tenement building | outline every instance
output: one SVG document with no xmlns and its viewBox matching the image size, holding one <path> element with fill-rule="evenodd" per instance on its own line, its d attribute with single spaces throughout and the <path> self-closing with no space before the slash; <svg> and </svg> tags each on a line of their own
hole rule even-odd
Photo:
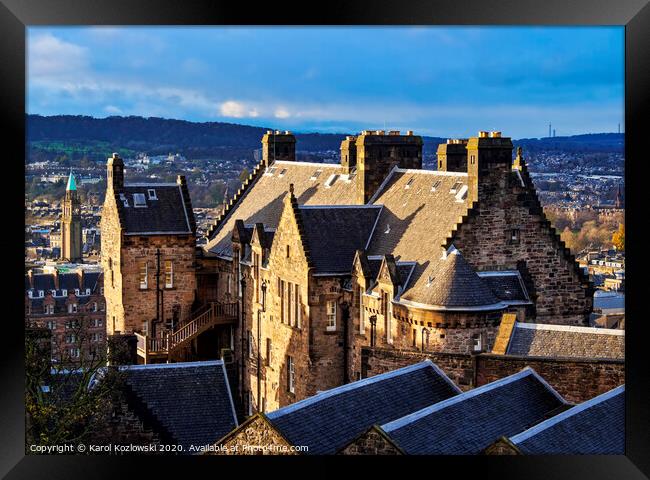
<svg viewBox="0 0 650 480">
<path fill-rule="evenodd" d="M 295 138 L 290 132 L 268 131 L 262 140 L 262 158 L 209 231 L 207 245 L 197 254 L 195 276 L 184 288 L 196 288 L 199 306 L 215 300 L 219 306 L 237 303 L 239 324 L 230 340 L 238 373 L 237 389 L 249 414 L 274 410 L 326 390 L 375 373 L 364 371 L 363 350 L 442 352 L 462 356 L 491 351 L 503 313 L 515 315 L 519 322 L 587 326 L 593 300 L 592 285 L 545 217 L 520 149 L 513 161 L 513 142 L 499 132 L 479 132 L 477 137 L 449 141 L 438 149 L 438 171 L 422 170 L 422 137 L 397 131 L 364 131 L 341 142 L 341 164 L 298 162 L 295 158 Z M 145 304 L 131 300 L 134 320 L 119 324 L 118 329 L 141 328 Z M 116 192 L 106 201 L 130 213 Z M 125 319 L 125 313 L 116 306 L 117 315 L 109 306 L 109 318 Z M 134 263 L 122 261 L 119 268 L 132 268 L 136 279 Z M 127 299 L 128 287 L 117 290 Z"/>
<path fill-rule="evenodd" d="M 51 357 L 56 363 L 65 365 L 83 363 L 102 357 L 106 340 L 106 329 L 105 322 L 106 314 L 103 293 L 103 275 L 100 270 L 91 266 L 78 265 L 73 270 L 55 266 L 38 269 L 30 269 L 25 276 L 25 317 L 26 327 L 46 329 L 50 331 L 51 345 Z"/>
</svg>

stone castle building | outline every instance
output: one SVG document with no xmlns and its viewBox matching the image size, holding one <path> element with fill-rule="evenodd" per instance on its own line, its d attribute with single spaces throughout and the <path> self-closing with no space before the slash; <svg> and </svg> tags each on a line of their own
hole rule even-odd
<svg viewBox="0 0 650 480">
<path fill-rule="evenodd" d="M 116 153 L 107 161 L 107 189 L 101 221 L 102 255 L 101 261 L 105 277 L 104 285 L 108 334 L 136 332 L 140 337 L 139 349 L 147 361 L 166 360 L 175 347 L 188 350 L 182 358 L 193 355 L 198 347 L 196 337 L 184 342 L 177 342 L 172 346 L 167 336 L 187 323 L 198 314 L 197 290 L 196 227 L 190 197 L 184 176 L 178 176 L 176 183 L 124 183 L 124 162 Z M 148 338 L 146 346 L 142 344 L 144 336 Z M 231 347 L 230 340 L 224 346 Z M 212 336 L 211 341 L 220 341 Z"/>
<path fill-rule="evenodd" d="M 155 315 L 155 301 L 139 287 L 143 261 L 153 269 L 155 248 L 169 248 L 185 257 L 183 295 L 176 300 L 184 308 L 180 327 L 187 333 L 170 333 L 198 344 L 204 336 L 212 335 L 201 355 L 219 355 L 225 352 L 236 378 L 232 383 L 248 413 L 267 412 L 368 375 L 364 368 L 364 351 L 375 348 L 384 351 L 442 352 L 467 356 L 491 350 L 504 312 L 514 314 L 519 321 L 585 326 L 592 308 L 593 288 L 543 213 L 520 150 L 513 161 L 512 142 L 498 132 L 479 132 L 477 137 L 449 141 L 438 148 L 438 171 L 422 170 L 422 138 L 410 132 L 365 131 L 342 140 L 340 164 L 296 162 L 294 134 L 269 130 L 262 139 L 262 157 L 209 231 L 205 247 L 195 251 L 189 195 L 145 218 L 172 219 L 186 206 L 188 230 L 141 227 L 131 216 L 143 211 L 124 203 L 133 195 L 159 186 L 124 186 L 121 159 L 109 159 L 109 183 L 102 225 L 103 251 L 109 329 L 113 317 L 113 330 L 136 331 L 145 336 L 146 348 L 153 348 L 151 330 L 143 324 Z M 211 320 L 193 314 L 190 306 L 195 299 L 197 312 L 209 308 Z"/>
<path fill-rule="evenodd" d="M 308 163 L 295 161 L 295 138 L 288 132 L 270 131 L 263 137 L 263 157 L 208 234 L 209 239 L 199 261 L 205 271 L 216 272 L 215 291 L 219 302 L 239 299 L 242 319 L 235 343 L 236 359 L 240 366 L 240 391 L 249 412 L 272 410 L 363 376 L 362 347 L 469 354 L 491 350 L 502 313 L 514 312 L 520 321 L 585 325 L 592 307 L 592 287 L 544 215 L 520 150 L 513 162 L 511 140 L 496 132 L 483 132 L 471 139 L 451 140 L 440 147 L 438 171 L 422 170 L 422 138 L 407 132 L 364 131 L 358 136 L 347 136 L 341 145 L 341 164 Z"/>
<path fill-rule="evenodd" d="M 72 262 L 82 262 L 82 241 L 81 212 L 75 178 L 71 171 L 67 183 L 65 197 L 62 203 L 61 242 L 61 250 L 60 258 L 65 261 Z"/>
</svg>

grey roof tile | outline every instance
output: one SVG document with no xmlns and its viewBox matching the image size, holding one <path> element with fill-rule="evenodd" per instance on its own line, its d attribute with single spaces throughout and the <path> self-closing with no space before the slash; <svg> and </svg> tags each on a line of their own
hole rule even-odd
<svg viewBox="0 0 650 480">
<path fill-rule="evenodd" d="M 565 405 L 564 400 L 529 368 L 514 375 L 469 391 L 452 398 L 427 407 L 406 417 L 381 426 L 395 442 L 408 454 L 478 454 L 502 436 L 509 436 L 522 431 L 542 421 L 552 412 Z"/>
<path fill-rule="evenodd" d="M 408 367 L 372 377 L 326 391 L 302 401 L 267 414 L 272 424 L 294 445 L 305 445 L 309 447 L 309 454 L 333 454 L 374 424 L 382 424 L 403 416 L 461 392 L 430 360 Z"/>
<path fill-rule="evenodd" d="M 510 438 L 513 443 L 525 454 L 543 455 L 566 454 L 583 454 L 587 455 L 602 454 L 614 454 L 621 455 L 625 453 L 625 386 L 623 385 L 563 412 L 551 418 L 528 430 Z"/>
</svg>

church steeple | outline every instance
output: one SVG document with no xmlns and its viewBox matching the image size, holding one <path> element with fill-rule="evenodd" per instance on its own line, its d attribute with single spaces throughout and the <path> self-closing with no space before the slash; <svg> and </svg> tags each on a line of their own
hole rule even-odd
<svg viewBox="0 0 650 480">
<path fill-rule="evenodd" d="M 66 191 L 75 191 L 77 190 L 75 177 L 74 176 L 71 169 L 69 176 L 66 188 Z"/>
<path fill-rule="evenodd" d="M 619 209 L 623 208 L 623 196 L 621 186 L 619 182 L 618 187 L 615 202 L 615 207 Z"/>
<path fill-rule="evenodd" d="M 62 208 L 61 237 L 61 252 L 60 256 L 61 260 L 72 262 L 82 262 L 82 239 L 81 218 L 80 205 L 75 178 L 71 170 L 68 180 Z"/>
</svg>

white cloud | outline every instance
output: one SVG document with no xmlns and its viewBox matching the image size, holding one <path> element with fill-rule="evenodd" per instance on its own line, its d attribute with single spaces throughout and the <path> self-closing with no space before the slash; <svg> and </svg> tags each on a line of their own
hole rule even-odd
<svg viewBox="0 0 650 480">
<path fill-rule="evenodd" d="M 260 113 L 258 109 L 250 106 L 245 103 L 232 100 L 224 102 L 219 106 L 219 110 L 222 116 L 229 117 L 238 118 L 242 118 L 247 117 L 254 118 L 258 117 Z"/>
<path fill-rule="evenodd" d="M 284 119 L 290 117 L 290 113 L 287 109 L 283 107 L 280 107 L 275 110 L 274 115 L 275 118 Z"/>
<path fill-rule="evenodd" d="M 122 109 L 113 105 L 107 105 L 104 109 L 106 113 L 118 115 L 123 113 Z"/>
<path fill-rule="evenodd" d="M 88 52 L 86 48 L 60 39 L 48 33 L 36 37 L 28 42 L 28 65 L 30 77 L 42 75 L 77 75 L 87 70 L 88 64 Z"/>
</svg>

